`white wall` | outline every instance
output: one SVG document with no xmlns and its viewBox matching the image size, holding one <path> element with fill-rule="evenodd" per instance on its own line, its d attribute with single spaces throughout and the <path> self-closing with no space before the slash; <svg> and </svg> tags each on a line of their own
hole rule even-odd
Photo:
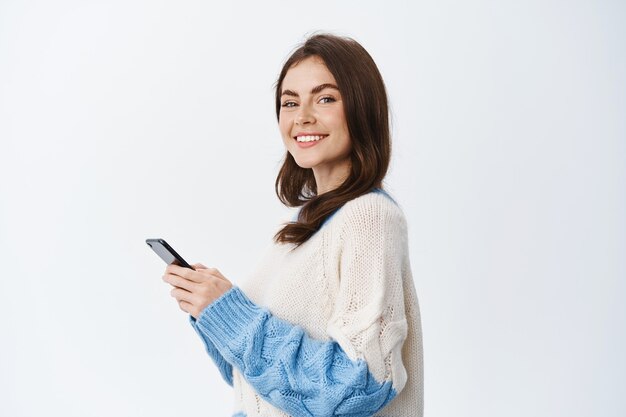
<svg viewBox="0 0 626 417">
<path fill-rule="evenodd" d="M 403 206 L 409 223 L 412 264 L 423 315 L 427 416 L 623 416 L 625 411 L 626 291 L 626 164 L 626 33 L 623 1 L 441 1 L 387 4 L 371 1 L 262 2 L 140 1 L 5 1 L 0 1 L 0 393 L 0 416 L 229 416 L 232 392 L 221 379 L 161 278 L 164 266 L 143 242 L 146 237 L 166 237 L 187 259 L 216 266 L 235 283 L 243 282 L 280 221 L 289 214 L 273 195 L 273 183 L 283 151 L 273 112 L 272 85 L 288 52 L 312 30 L 327 30 L 357 38 L 374 56 L 388 85 L 394 120 L 394 160 L 387 186 Z"/>
</svg>

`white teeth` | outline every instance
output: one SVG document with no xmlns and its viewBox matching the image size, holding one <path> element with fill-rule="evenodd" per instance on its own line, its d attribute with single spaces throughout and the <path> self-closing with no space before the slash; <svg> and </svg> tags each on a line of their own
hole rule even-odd
<svg viewBox="0 0 626 417">
<path fill-rule="evenodd" d="M 306 142 L 317 141 L 323 138 L 325 136 L 299 136 L 295 139 L 299 142 Z"/>
</svg>

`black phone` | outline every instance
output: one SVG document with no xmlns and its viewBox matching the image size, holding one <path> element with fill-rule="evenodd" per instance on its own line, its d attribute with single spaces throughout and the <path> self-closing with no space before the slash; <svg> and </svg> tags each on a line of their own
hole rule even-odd
<svg viewBox="0 0 626 417">
<path fill-rule="evenodd" d="M 147 245 L 151 247 L 158 256 L 162 259 L 168 264 L 173 264 L 181 266 L 186 268 L 195 269 L 183 259 L 164 239 L 156 238 L 158 239 L 146 239 Z"/>
</svg>

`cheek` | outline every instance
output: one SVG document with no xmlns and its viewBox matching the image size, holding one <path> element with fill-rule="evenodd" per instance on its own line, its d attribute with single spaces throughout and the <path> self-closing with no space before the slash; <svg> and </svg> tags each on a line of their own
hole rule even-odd
<svg viewBox="0 0 626 417">
<path fill-rule="evenodd" d="M 341 126 L 342 136 L 341 144 L 340 146 L 342 155 L 343 154 L 348 154 L 351 152 L 352 148 L 352 141 L 350 137 L 349 131 L 346 124 L 345 123 Z"/>
<path fill-rule="evenodd" d="M 349 131 L 346 120 L 342 111 L 335 113 L 333 121 L 336 129 L 341 134 L 342 138 L 342 148 L 351 148 L 351 143 Z"/>
<path fill-rule="evenodd" d="M 338 130 L 347 135 L 348 133 L 347 121 L 345 117 L 344 112 L 342 108 L 337 108 L 333 113 L 328 115 L 329 117 L 329 123 L 332 123 L 334 129 Z"/>
<path fill-rule="evenodd" d="M 283 140 L 287 140 L 290 136 L 291 132 L 291 125 L 287 117 L 281 116 L 279 120 L 279 129 Z"/>
</svg>

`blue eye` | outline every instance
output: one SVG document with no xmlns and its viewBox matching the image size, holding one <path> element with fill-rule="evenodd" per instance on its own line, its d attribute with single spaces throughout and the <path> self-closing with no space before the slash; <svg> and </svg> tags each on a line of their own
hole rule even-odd
<svg viewBox="0 0 626 417">
<path fill-rule="evenodd" d="M 336 100 L 336 99 L 330 96 L 325 96 L 327 97 L 322 97 L 320 100 L 320 102 L 324 103 L 328 103 L 335 102 Z M 329 101 L 324 101 L 327 100 Z"/>
<path fill-rule="evenodd" d="M 292 107 L 296 106 L 296 103 L 292 101 L 288 101 L 284 103 L 283 102 L 282 107 Z"/>
</svg>

